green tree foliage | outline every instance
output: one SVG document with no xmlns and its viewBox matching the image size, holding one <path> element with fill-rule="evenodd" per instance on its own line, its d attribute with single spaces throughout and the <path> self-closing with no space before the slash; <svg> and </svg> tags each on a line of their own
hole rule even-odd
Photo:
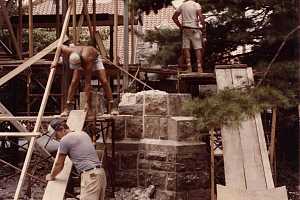
<svg viewBox="0 0 300 200">
<path fill-rule="evenodd" d="M 278 106 L 287 108 L 293 105 L 289 98 L 279 91 L 270 87 L 260 87 L 258 88 L 244 88 L 243 90 L 239 89 L 226 89 L 221 91 L 216 94 L 209 94 L 206 98 L 202 99 L 197 99 L 187 103 L 186 107 L 198 118 L 199 123 L 197 123 L 200 128 L 207 128 L 211 129 L 226 125 L 231 126 L 238 126 L 241 121 L 258 113 L 265 109 Z"/>
<path fill-rule="evenodd" d="M 55 31 L 50 29 L 36 28 L 37 29 L 33 29 L 33 41 L 34 53 L 36 53 L 40 51 L 49 45 L 56 40 L 56 35 Z M 28 49 L 29 43 L 28 45 L 29 39 L 29 35 L 27 30 L 25 30 L 23 36 L 23 51 L 28 51 Z"/>
<path fill-rule="evenodd" d="M 253 66 L 262 61 L 269 62 L 283 40 L 285 35 L 299 24 L 299 20 L 298 16 L 299 10 L 299 1 L 295 0 L 197 0 L 202 6 L 207 19 L 207 43 L 205 49 L 205 67 L 213 69 L 215 64 L 220 63 L 224 64 L 233 57 L 230 53 L 238 47 L 251 45 L 252 51 L 239 56 L 243 62 Z M 299 38 L 295 33 L 287 42 L 285 47 L 278 58 L 280 61 L 293 60 L 297 59 L 299 54 Z M 156 10 L 165 6 L 170 5 L 170 1 L 160 0 L 161 1 L 135 0 L 133 4 L 136 8 L 140 8 L 144 11 Z M 178 56 L 181 51 L 177 51 L 179 43 L 173 44 L 174 41 L 180 41 L 181 37 L 176 37 L 176 39 L 168 43 L 173 46 L 172 51 L 176 51 Z M 161 54 L 167 55 L 165 48 L 161 48 Z M 167 31 L 163 37 L 171 37 L 174 35 L 168 35 Z M 154 4 L 159 6 L 154 6 Z"/>
</svg>

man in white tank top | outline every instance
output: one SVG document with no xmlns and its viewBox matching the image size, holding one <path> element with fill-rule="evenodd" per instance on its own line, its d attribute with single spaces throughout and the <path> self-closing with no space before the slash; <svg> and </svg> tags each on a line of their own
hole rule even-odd
<svg viewBox="0 0 300 200">
<path fill-rule="evenodd" d="M 192 72 L 191 60 L 190 55 L 190 44 L 191 42 L 196 53 L 197 63 L 198 72 L 201 73 L 203 72 L 203 55 L 202 32 L 204 31 L 205 27 L 204 16 L 203 18 L 201 6 L 193 0 L 186 0 L 182 5 L 178 7 L 172 18 L 174 22 L 182 31 L 182 47 L 187 66 L 188 67 L 187 71 Z M 182 21 L 180 24 L 179 18 L 180 14 L 182 17 Z"/>
</svg>

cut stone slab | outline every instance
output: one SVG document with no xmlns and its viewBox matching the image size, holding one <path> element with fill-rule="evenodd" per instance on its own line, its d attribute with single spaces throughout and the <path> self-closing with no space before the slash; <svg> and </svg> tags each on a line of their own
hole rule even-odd
<svg viewBox="0 0 300 200">
<path fill-rule="evenodd" d="M 142 137 L 143 130 L 142 117 L 137 116 L 137 117 L 127 119 L 126 122 L 126 136 L 127 138 L 131 138 L 138 139 Z"/>
<path fill-rule="evenodd" d="M 191 95 L 189 94 L 181 94 L 179 93 L 175 94 L 171 93 L 168 95 L 169 103 L 169 115 L 174 116 L 191 116 L 191 113 L 185 109 L 185 103 L 186 103 L 192 99 Z"/>
<path fill-rule="evenodd" d="M 196 119 L 193 117 L 184 117 L 180 116 L 182 117 L 173 117 L 169 118 L 168 123 L 168 138 L 169 140 L 182 141 L 196 141 L 200 134 L 200 132 L 196 127 Z"/>
<path fill-rule="evenodd" d="M 146 91 L 144 94 L 144 115 L 161 115 L 165 116 L 168 115 L 168 93 L 160 91 Z"/>
<path fill-rule="evenodd" d="M 143 105 L 141 104 L 128 104 L 130 105 L 119 104 L 119 108 L 118 110 L 120 115 L 127 115 L 142 116 L 143 112 Z"/>
</svg>

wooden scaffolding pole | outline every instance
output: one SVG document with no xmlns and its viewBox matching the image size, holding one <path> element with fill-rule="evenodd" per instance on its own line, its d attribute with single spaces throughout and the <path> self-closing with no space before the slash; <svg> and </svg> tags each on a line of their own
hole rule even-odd
<svg viewBox="0 0 300 200">
<path fill-rule="evenodd" d="M 8 15 L 7 9 L 6 9 L 4 0 L 0 0 L 0 10 L 2 14 L 4 22 L 6 23 L 7 27 L 9 32 L 15 49 L 18 59 L 20 59 L 21 61 L 22 57 L 20 51 L 19 46 L 14 33 L 13 28 Z"/>
<path fill-rule="evenodd" d="M 31 137 L 27 153 L 25 159 L 20 177 L 15 194 L 14 199 L 14 200 L 18 200 L 20 195 L 21 190 L 27 170 L 28 169 L 31 158 L 33 151 L 33 147 L 35 143 L 36 139 L 35 137 Z M 55 74 L 55 68 L 51 68 L 44 95 L 42 101 L 41 105 L 35 125 L 33 132 L 38 132 L 39 129 L 41 124 L 42 118 L 46 105 L 47 101 Z M 64 38 L 65 35 L 68 27 L 70 16 L 70 15 L 72 8 L 72 2 L 70 2 L 69 5 L 64 22 L 61 35 L 59 39 L 58 45 L 53 62 L 53 65 L 57 65 L 58 60 L 61 52 L 61 45 L 63 44 Z"/>
<path fill-rule="evenodd" d="M 73 8 L 72 23 L 72 27 L 73 31 L 72 29 L 73 40 L 73 44 L 76 44 L 77 39 L 77 35 L 76 20 L 76 0 L 73 0 Z"/>
<path fill-rule="evenodd" d="M 277 113 L 277 109 L 276 107 L 272 109 L 272 117 L 271 138 L 269 150 L 270 158 L 270 163 L 273 174 L 274 174 L 276 170 L 275 169 L 275 158 L 276 150 L 275 146 L 276 144 L 276 127 Z"/>
<path fill-rule="evenodd" d="M 124 30 L 123 38 L 124 38 L 123 42 L 124 48 L 123 46 L 124 50 L 123 52 L 124 58 L 124 70 L 128 71 L 129 53 L 129 34 L 128 27 L 129 29 L 128 16 L 128 0 L 124 0 L 124 12 L 123 16 Z M 126 90 L 128 86 L 128 76 L 129 75 L 125 74 L 123 76 L 123 89 L 125 89 Z"/>
<path fill-rule="evenodd" d="M 27 60 L 23 63 L 13 70 L 11 71 L 7 74 L 0 78 L 0 86 L 1 86 L 14 77 L 22 72 L 33 64 L 40 60 L 43 57 L 49 53 L 57 47 L 59 40 L 57 40 L 51 44 L 47 47 L 35 55 L 31 58 Z M 65 42 L 67 39 L 67 37 L 65 37 L 64 40 Z"/>
<path fill-rule="evenodd" d="M 94 33 L 92 28 L 92 24 L 89 14 L 87 5 L 87 1 L 86 0 L 82 0 L 83 2 L 83 11 L 87 21 L 88 27 L 90 34 L 90 35 L 94 42 Z"/>
<path fill-rule="evenodd" d="M 29 36 L 29 57 L 32 57 L 33 55 L 33 23 L 32 8 L 32 0 L 28 0 L 29 6 L 29 16 L 28 20 L 29 20 L 28 24 L 29 24 L 28 28 Z"/>
<path fill-rule="evenodd" d="M 23 46 L 22 48 L 23 34 L 23 21 L 22 0 L 18 0 L 18 16 L 19 14 L 18 19 L 18 39 L 19 47 L 21 55 L 22 58 L 22 52 Z"/>
</svg>

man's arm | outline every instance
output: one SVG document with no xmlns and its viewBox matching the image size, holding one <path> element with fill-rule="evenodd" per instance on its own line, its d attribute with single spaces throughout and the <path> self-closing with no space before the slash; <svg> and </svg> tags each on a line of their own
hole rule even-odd
<svg viewBox="0 0 300 200">
<path fill-rule="evenodd" d="M 197 10 L 197 14 L 198 20 L 199 20 L 201 25 L 202 25 L 202 28 L 201 28 L 203 32 L 205 29 L 205 24 L 204 15 L 202 14 L 202 10 L 200 9 Z"/>
<path fill-rule="evenodd" d="M 85 66 L 85 86 L 84 91 L 86 95 L 86 99 L 87 107 L 84 108 L 90 110 L 91 108 L 91 86 L 92 70 L 92 63 L 90 63 Z"/>
<path fill-rule="evenodd" d="M 73 51 L 72 48 L 69 47 L 65 45 L 61 45 L 60 47 L 61 51 L 60 52 L 60 56 L 66 56 L 70 55 Z M 57 67 L 57 63 L 55 66 L 53 63 L 52 61 L 51 68 L 56 67 Z"/>
<path fill-rule="evenodd" d="M 54 180 L 55 178 L 62 170 L 63 169 L 66 156 L 66 154 L 59 154 L 58 159 L 57 159 L 53 169 L 50 175 L 49 173 L 46 177 L 46 180 L 49 181 Z"/>
<path fill-rule="evenodd" d="M 179 20 L 180 12 L 179 11 L 175 11 L 175 13 L 174 13 L 172 18 L 175 24 L 176 24 L 181 30 L 182 26 Z"/>
</svg>

